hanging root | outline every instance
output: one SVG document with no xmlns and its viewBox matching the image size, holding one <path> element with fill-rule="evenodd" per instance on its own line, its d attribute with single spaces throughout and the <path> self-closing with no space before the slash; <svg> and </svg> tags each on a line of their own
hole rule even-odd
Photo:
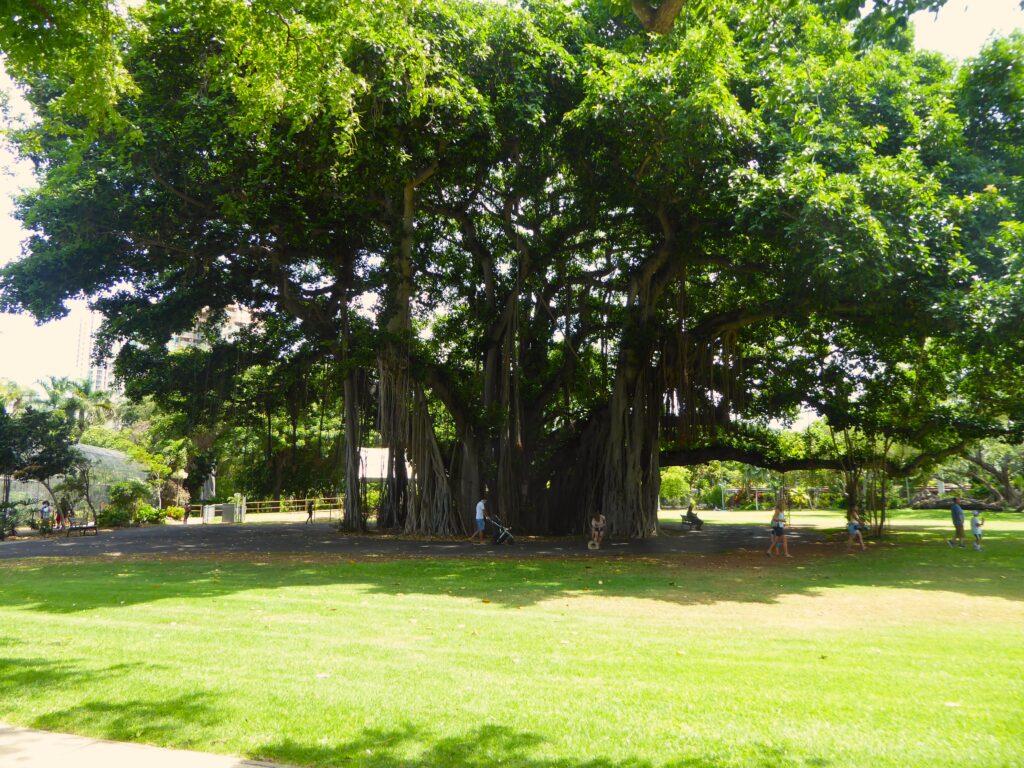
<svg viewBox="0 0 1024 768">
<path fill-rule="evenodd" d="M 445 536 L 464 535 L 465 531 L 461 519 L 456 513 L 451 488 L 435 433 L 424 393 L 417 387 L 413 401 L 412 425 L 410 445 L 410 456 L 414 471 L 415 497 L 405 524 L 404 531 L 410 534 Z"/>
</svg>

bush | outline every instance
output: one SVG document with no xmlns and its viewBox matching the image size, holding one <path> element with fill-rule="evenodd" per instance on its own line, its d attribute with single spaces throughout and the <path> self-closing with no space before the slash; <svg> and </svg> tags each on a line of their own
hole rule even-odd
<svg viewBox="0 0 1024 768">
<path fill-rule="evenodd" d="M 168 506 L 163 509 L 165 516 L 177 521 L 182 521 L 184 518 L 184 508 L 180 506 Z"/>
<path fill-rule="evenodd" d="M 841 493 L 834 493 L 828 491 L 818 495 L 818 509 L 846 509 L 846 496 Z"/>
<path fill-rule="evenodd" d="M 707 506 L 715 508 L 725 508 L 725 495 L 721 486 L 715 485 L 701 494 L 700 499 L 701 503 Z"/>
<path fill-rule="evenodd" d="M 110 506 L 121 509 L 126 509 L 133 512 L 144 502 L 153 497 L 153 493 L 149 485 L 139 480 L 128 480 L 111 485 L 108 491 Z"/>
<path fill-rule="evenodd" d="M 794 487 L 789 490 L 789 502 L 790 506 L 809 508 L 811 504 L 811 499 L 809 494 L 805 489 L 798 487 Z"/>
<path fill-rule="evenodd" d="M 124 527 L 130 525 L 132 521 L 132 513 L 128 510 L 108 505 L 100 510 L 96 517 L 98 526 L 103 527 Z"/>
<path fill-rule="evenodd" d="M 136 513 L 136 521 L 142 524 L 159 524 L 163 523 L 166 517 L 166 510 L 155 508 L 147 504 L 143 504 L 138 509 Z"/>
<path fill-rule="evenodd" d="M 164 514 L 155 510 L 144 502 L 152 497 L 152 488 L 144 482 L 137 480 L 128 480 L 111 485 L 108 492 L 109 498 L 109 505 L 105 511 L 109 523 L 99 523 L 104 525 L 121 526 L 139 522 L 163 522 Z M 143 507 L 147 510 L 143 515 Z"/>
<path fill-rule="evenodd" d="M 689 501 L 690 491 L 690 472 L 685 467 L 668 467 L 660 470 L 660 494 L 662 498 L 668 500 Z"/>
</svg>

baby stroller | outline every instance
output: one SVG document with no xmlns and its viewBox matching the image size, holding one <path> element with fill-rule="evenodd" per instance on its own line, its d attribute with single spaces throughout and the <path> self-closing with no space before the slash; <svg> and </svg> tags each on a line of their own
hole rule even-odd
<svg viewBox="0 0 1024 768">
<path fill-rule="evenodd" d="M 505 543 L 512 545 L 514 542 L 514 538 L 508 526 L 498 517 L 491 515 L 489 519 L 495 529 L 495 531 L 492 542 L 493 545 L 499 545 Z"/>
</svg>

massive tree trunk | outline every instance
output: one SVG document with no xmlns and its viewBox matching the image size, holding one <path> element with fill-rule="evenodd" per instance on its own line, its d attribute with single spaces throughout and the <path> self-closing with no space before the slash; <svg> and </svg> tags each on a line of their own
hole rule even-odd
<svg viewBox="0 0 1024 768">
<path fill-rule="evenodd" d="M 604 452 L 602 472 L 602 511 L 607 516 L 610 533 L 641 538 L 657 535 L 657 513 L 660 482 L 659 462 L 659 428 L 661 409 L 661 394 L 657 385 L 657 371 L 646 365 L 631 387 L 622 376 L 617 381 L 608 413 L 608 429 Z"/>
<path fill-rule="evenodd" d="M 378 354 L 379 392 L 379 429 L 384 446 L 389 452 L 378 518 L 378 527 L 384 529 L 399 529 L 404 527 L 411 503 L 409 481 L 406 465 L 408 443 L 410 435 L 410 406 L 412 391 L 410 376 L 410 345 L 412 341 L 411 309 L 414 237 L 415 192 L 417 185 L 433 174 L 435 167 L 431 167 L 406 183 L 403 189 L 399 239 L 391 261 L 392 290 L 390 317 L 384 326 L 386 336 Z"/>
<path fill-rule="evenodd" d="M 415 202 L 416 189 L 437 171 L 435 163 L 414 176 L 403 188 L 400 236 L 392 262 L 392 283 L 391 315 L 385 326 L 385 338 L 378 356 L 380 395 L 380 434 L 389 456 L 378 521 L 379 527 L 429 535 L 452 535 L 463 531 L 454 503 L 454 496 L 437 441 L 423 389 L 423 373 L 419 370 L 414 377 L 411 349 L 414 342 L 411 315 L 413 288 L 413 265 Z M 413 478 L 409 477 L 406 461 L 412 462 Z"/>
<path fill-rule="evenodd" d="M 410 445 L 412 449 L 411 459 L 415 472 L 415 494 L 404 529 L 406 533 L 414 534 L 446 536 L 465 534 L 465 529 L 458 515 L 445 466 L 435 434 L 425 395 L 418 387 L 413 400 L 412 427 Z"/>
</svg>

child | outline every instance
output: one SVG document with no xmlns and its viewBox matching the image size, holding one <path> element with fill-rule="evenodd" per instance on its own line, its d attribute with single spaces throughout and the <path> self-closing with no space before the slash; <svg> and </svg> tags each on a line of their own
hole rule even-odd
<svg viewBox="0 0 1024 768">
<path fill-rule="evenodd" d="M 591 527 L 591 541 L 596 542 L 599 547 L 603 540 L 605 534 L 606 522 L 606 517 L 599 510 L 592 515 L 590 523 Z"/>
<path fill-rule="evenodd" d="M 848 538 L 847 547 L 852 546 L 855 540 L 858 542 L 862 551 L 866 549 L 862 534 L 862 522 L 860 518 L 858 508 L 855 506 L 849 510 L 847 524 Z"/>
<path fill-rule="evenodd" d="M 975 539 L 974 548 L 977 552 L 982 549 L 981 545 L 983 520 L 980 516 L 980 510 L 975 509 L 972 514 L 971 525 L 972 533 Z"/>
</svg>

